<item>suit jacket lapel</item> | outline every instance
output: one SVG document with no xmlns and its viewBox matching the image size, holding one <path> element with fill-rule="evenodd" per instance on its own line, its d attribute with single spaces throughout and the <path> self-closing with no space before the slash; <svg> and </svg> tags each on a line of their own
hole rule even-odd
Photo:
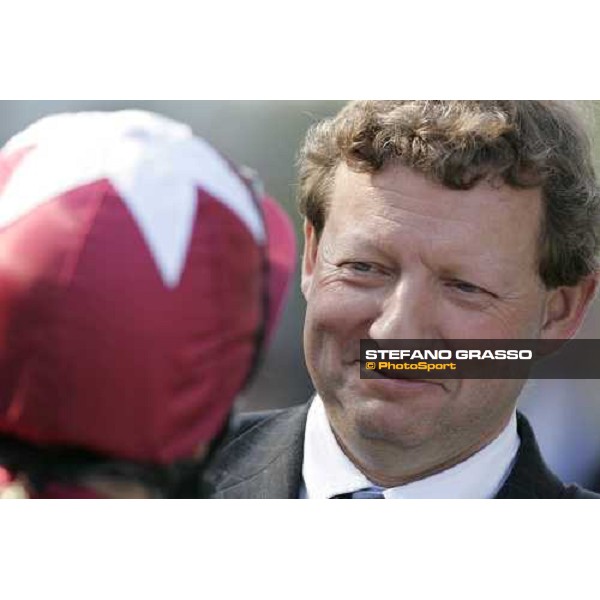
<svg viewBox="0 0 600 600">
<path fill-rule="evenodd" d="M 309 402 L 304 405 L 279 412 L 267 419 L 250 422 L 241 434 L 236 435 L 230 442 L 225 441 L 223 447 L 216 455 L 206 475 L 212 498 L 218 499 L 233 498 L 297 498 L 301 482 L 305 425 Z"/>
<path fill-rule="evenodd" d="M 518 431 L 520 439 L 520 447 L 511 473 L 495 498 L 504 499 L 561 498 L 565 497 L 565 486 L 548 468 L 544 462 L 531 427 L 523 415 L 518 414 Z"/>
</svg>

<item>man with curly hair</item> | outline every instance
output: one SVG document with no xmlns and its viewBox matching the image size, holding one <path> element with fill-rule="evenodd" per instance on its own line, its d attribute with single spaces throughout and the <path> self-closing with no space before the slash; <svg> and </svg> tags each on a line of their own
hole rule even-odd
<svg viewBox="0 0 600 600">
<path fill-rule="evenodd" d="M 299 203 L 306 222 L 302 288 L 307 304 L 304 340 L 306 363 L 317 392 L 309 404 L 285 411 L 244 417 L 216 459 L 211 470 L 214 498 L 579 498 L 595 496 L 580 488 L 565 485 L 545 466 L 530 426 L 515 408 L 524 379 L 364 379 L 360 377 L 360 340 L 567 339 L 575 334 L 597 289 L 600 199 L 590 156 L 590 143 L 574 108 L 564 103 L 545 101 L 362 101 L 349 103 L 336 117 L 314 125 L 306 137 L 299 163 Z"/>
</svg>

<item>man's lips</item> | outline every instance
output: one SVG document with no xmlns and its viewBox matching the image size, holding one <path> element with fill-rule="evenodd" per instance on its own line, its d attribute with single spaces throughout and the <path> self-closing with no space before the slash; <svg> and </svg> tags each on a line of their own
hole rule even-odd
<svg viewBox="0 0 600 600">
<path fill-rule="evenodd" d="M 367 372 L 380 377 L 373 377 L 373 379 L 389 379 L 389 380 L 402 382 L 405 384 L 415 383 L 413 384 L 429 384 L 441 386 L 446 389 L 445 381 L 443 380 L 430 379 L 419 377 L 417 373 L 410 371 L 404 372 L 400 372 L 396 370 L 386 369 L 374 369 Z M 362 369 L 366 370 L 366 361 L 359 360 L 355 361 Z"/>
</svg>

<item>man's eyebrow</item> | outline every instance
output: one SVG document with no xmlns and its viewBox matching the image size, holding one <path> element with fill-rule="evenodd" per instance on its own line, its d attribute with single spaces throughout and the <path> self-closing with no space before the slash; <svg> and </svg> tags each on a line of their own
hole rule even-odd
<svg viewBox="0 0 600 600">
<path fill-rule="evenodd" d="M 382 245 L 375 242 L 372 237 L 366 236 L 362 234 L 348 233 L 343 233 L 337 236 L 331 246 L 339 250 L 350 251 L 375 251 L 380 254 L 386 254 L 385 250 Z"/>
</svg>

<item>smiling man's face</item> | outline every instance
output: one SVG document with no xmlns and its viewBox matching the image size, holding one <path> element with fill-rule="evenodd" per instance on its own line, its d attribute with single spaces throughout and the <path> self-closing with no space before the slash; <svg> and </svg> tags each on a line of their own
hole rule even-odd
<svg viewBox="0 0 600 600">
<path fill-rule="evenodd" d="M 307 223 L 302 289 L 307 301 L 304 342 L 307 367 L 325 406 L 332 429 L 345 453 L 377 482 L 392 485 L 439 470 L 462 460 L 492 440 L 508 422 L 523 382 L 516 380 L 446 380 L 442 382 L 359 378 L 359 339 L 492 339 L 553 337 L 566 335 L 565 316 L 571 309 L 562 288 L 548 291 L 538 275 L 539 243 L 543 215 L 540 189 L 522 190 L 482 182 L 469 191 L 450 190 L 407 168 L 394 164 L 375 174 L 358 173 L 341 164 L 336 173 L 325 226 L 319 240 L 312 226 Z"/>
</svg>

